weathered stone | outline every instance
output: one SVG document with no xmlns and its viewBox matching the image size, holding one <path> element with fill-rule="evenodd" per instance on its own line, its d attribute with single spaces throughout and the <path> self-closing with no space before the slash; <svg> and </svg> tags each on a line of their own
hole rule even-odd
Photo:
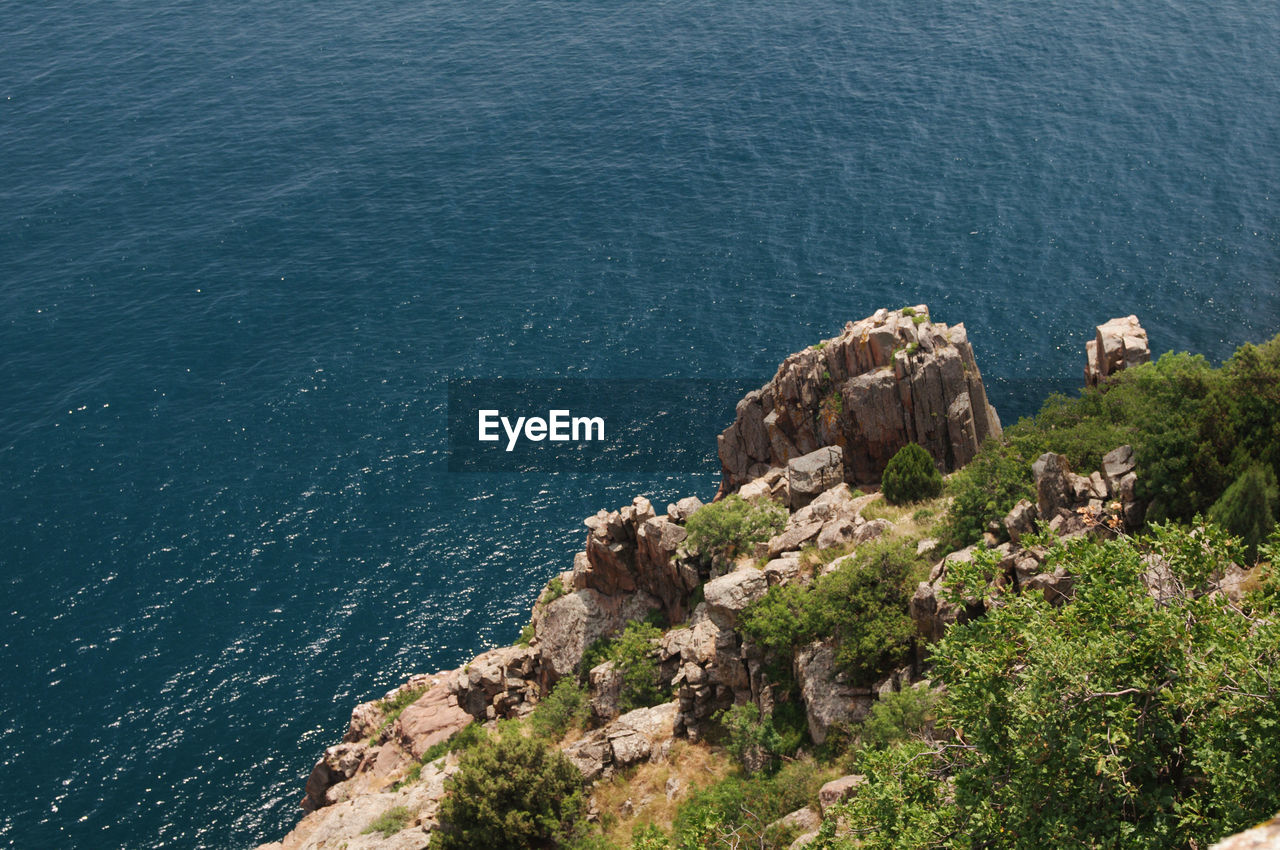
<svg viewBox="0 0 1280 850">
<path fill-rule="evenodd" d="M 767 551 L 770 557 L 775 558 L 784 553 L 797 550 L 805 543 L 816 538 L 823 528 L 822 520 L 815 519 L 807 522 L 789 524 L 781 533 L 770 539 L 768 543 Z"/>
<path fill-rule="evenodd" d="M 606 723 L 618 716 L 622 681 L 622 677 L 612 661 L 607 661 L 589 670 L 588 677 L 591 697 L 590 704 L 592 713 L 597 723 Z"/>
<path fill-rule="evenodd" d="M 865 719 L 875 698 L 869 689 L 852 687 L 837 673 L 832 646 L 820 643 L 811 645 L 799 651 L 795 660 L 797 679 L 805 707 L 810 737 L 817 746 L 825 741 L 831 726 L 856 722 Z"/>
<path fill-rule="evenodd" d="M 1134 470 L 1136 463 L 1132 447 L 1128 445 L 1123 445 L 1109 452 L 1103 457 L 1103 467 L 1102 472 L 1108 481 L 1115 482 Z"/>
<path fill-rule="evenodd" d="M 1086 386 L 1097 386 L 1119 371 L 1150 361 L 1150 350 L 1147 335 L 1134 314 L 1126 317 L 1111 319 L 1096 328 L 1095 339 L 1086 344 L 1086 365 L 1084 374 Z"/>
<path fill-rule="evenodd" d="M 1036 508 L 1030 501 L 1023 499 L 1018 502 L 1004 518 L 1003 524 L 1012 542 L 1018 543 L 1022 535 L 1034 532 L 1034 524 L 1037 514 Z"/>
<path fill-rule="evenodd" d="M 1069 508 L 1073 505 L 1075 498 L 1074 489 L 1069 478 L 1070 468 L 1064 456 L 1049 452 L 1045 452 L 1033 463 L 1032 473 L 1037 495 L 1037 513 L 1040 518 L 1051 522 L 1061 509 Z"/>
<path fill-rule="evenodd" d="M 414 757 L 418 758 L 430 747 L 447 739 L 473 721 L 473 716 L 463 709 L 450 689 L 444 684 L 431 688 L 421 697 L 402 711 L 395 725 L 395 733 L 398 743 Z"/>
<path fill-rule="evenodd" d="M 819 790 L 819 803 L 823 816 L 832 807 L 852 797 L 860 787 L 866 783 L 866 776 L 852 774 L 825 783 Z"/>
<path fill-rule="evenodd" d="M 789 461 L 787 468 L 787 476 L 792 508 L 796 509 L 805 506 L 823 492 L 844 481 L 843 450 L 838 446 L 828 446 Z"/>
<path fill-rule="evenodd" d="M 704 599 L 711 617 L 719 623 L 732 627 L 736 625 L 738 614 L 748 605 L 764 596 L 768 587 L 767 579 L 762 571 L 753 567 L 745 567 L 708 582 L 704 585 Z"/>
<path fill-rule="evenodd" d="M 1280 850 L 1280 814 L 1276 817 L 1253 828 L 1226 838 L 1211 847 L 1210 850 Z"/>
<path fill-rule="evenodd" d="M 768 562 L 762 570 L 769 586 L 789 583 L 796 580 L 800 577 L 800 563 L 798 558 L 778 558 Z"/>
<path fill-rule="evenodd" d="M 839 518 L 826 521 L 817 537 L 816 544 L 819 549 L 833 548 L 851 542 L 855 539 L 858 527 L 853 520 L 845 518 Z"/>
<path fill-rule="evenodd" d="M 679 523 L 684 523 L 690 515 L 703 506 L 703 503 L 696 497 L 690 496 L 681 499 L 674 504 L 668 505 L 667 512 L 667 516 L 671 521 Z"/>
<path fill-rule="evenodd" d="M 818 830 L 821 825 L 821 816 L 816 812 L 807 806 L 790 813 L 769 824 L 766 828 L 766 834 L 773 830 L 780 831 L 794 831 L 803 834 Z"/>
</svg>

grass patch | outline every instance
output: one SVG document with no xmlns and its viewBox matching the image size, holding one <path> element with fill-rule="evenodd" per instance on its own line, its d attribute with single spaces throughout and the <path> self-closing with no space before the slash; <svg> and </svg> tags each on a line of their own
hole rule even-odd
<svg viewBox="0 0 1280 850">
<path fill-rule="evenodd" d="M 406 806 L 400 805 L 386 810 L 362 830 L 362 834 L 380 833 L 384 838 L 388 838 L 403 830 L 408 825 L 411 815 Z"/>
</svg>

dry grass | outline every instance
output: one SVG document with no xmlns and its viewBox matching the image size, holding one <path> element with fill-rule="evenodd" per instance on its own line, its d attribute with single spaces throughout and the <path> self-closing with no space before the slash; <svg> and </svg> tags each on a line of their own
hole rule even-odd
<svg viewBox="0 0 1280 850">
<path fill-rule="evenodd" d="M 629 846 L 633 831 L 648 824 L 653 824 L 669 833 L 680 803 L 692 788 L 710 785 L 722 780 L 730 774 L 733 765 L 729 756 L 706 745 L 677 740 L 667 760 L 660 763 L 645 763 L 616 775 L 610 780 L 596 785 L 592 798 L 602 814 L 613 816 L 603 818 L 606 837 L 621 846 Z M 678 789 L 668 800 L 667 783 L 673 778 L 678 781 Z"/>
</svg>

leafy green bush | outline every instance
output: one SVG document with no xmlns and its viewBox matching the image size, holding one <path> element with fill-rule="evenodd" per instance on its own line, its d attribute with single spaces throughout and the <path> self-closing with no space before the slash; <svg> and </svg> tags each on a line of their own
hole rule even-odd
<svg viewBox="0 0 1280 850">
<path fill-rule="evenodd" d="M 1031 481 L 1031 462 L 1019 449 L 995 440 L 988 440 L 969 464 L 952 475 L 947 483 L 947 491 L 952 500 L 941 525 L 940 533 L 945 545 L 953 550 L 980 541 L 989 522 L 1002 519 L 1020 499 L 1034 497 Z"/>
<path fill-rule="evenodd" d="M 531 729 L 536 735 L 554 740 L 563 737 L 570 728 L 581 727 L 586 721 L 589 711 L 589 694 L 573 677 L 566 677 L 558 682 L 549 694 L 538 704 L 528 720 Z"/>
<path fill-rule="evenodd" d="M 448 791 L 439 808 L 440 825 L 431 835 L 430 847 L 434 850 L 470 850 L 481 847 L 497 850 L 520 850 L 550 847 L 567 841 L 584 812 L 583 779 L 578 769 L 559 751 L 548 747 L 542 739 L 522 737 L 517 730 L 488 739 L 462 756 L 458 772 L 446 783 Z"/>
<path fill-rule="evenodd" d="M 937 696 L 927 688 L 909 688 L 884 695 L 875 702 L 861 728 L 861 741 L 867 746 L 881 748 L 902 740 L 928 738 L 932 732 L 936 720 L 935 713 Z"/>
<path fill-rule="evenodd" d="M 386 810 L 367 826 L 363 829 L 361 834 L 381 833 L 384 838 L 388 838 L 404 829 L 411 817 L 409 810 L 404 805 L 398 805 Z"/>
<path fill-rule="evenodd" d="M 779 768 L 783 758 L 792 756 L 807 738 L 807 721 L 797 702 L 779 702 L 772 713 L 763 716 L 754 702 L 734 706 L 717 714 L 715 719 L 721 724 L 726 735 L 725 747 L 748 774 L 760 772 L 771 774 Z"/>
<path fill-rule="evenodd" d="M 811 758 L 786 763 L 774 776 L 730 777 L 713 785 L 692 791 L 679 807 L 673 826 L 675 846 L 681 850 L 727 850 L 731 848 L 764 846 L 765 827 L 776 819 L 816 801 L 818 791 L 827 777 Z"/>
<path fill-rule="evenodd" d="M 746 501 L 735 493 L 720 501 L 705 505 L 693 513 L 686 522 L 689 544 L 701 553 L 723 557 L 732 557 L 744 551 L 753 543 L 767 540 L 784 528 L 788 517 L 787 510 L 775 502 L 764 500 L 754 504 Z"/>
<path fill-rule="evenodd" d="M 899 450 L 888 463 L 883 473 L 881 485 L 884 498 L 891 504 L 898 505 L 939 496 L 942 489 L 942 478 L 928 452 L 920 445 L 911 443 Z"/>
<path fill-rule="evenodd" d="M 668 690 L 662 687 L 659 676 L 659 668 L 655 643 L 662 635 L 661 630 L 647 622 L 631 621 L 610 648 L 609 656 L 621 678 L 619 697 L 619 707 L 624 713 L 637 708 L 654 706 L 664 702 L 669 695 Z"/>
<path fill-rule="evenodd" d="M 942 747 L 907 741 L 882 750 L 863 750 L 856 768 L 870 780 L 844 808 L 840 819 L 861 847 L 978 846 L 998 848 L 1070 847 L 1203 848 L 1280 810 L 1280 683 L 1273 674 L 1280 662 L 1280 614 L 1273 601 L 1242 611 L 1205 592 L 1208 577 L 1239 558 L 1239 547 L 1215 526 L 1155 525 L 1148 536 L 1110 540 L 1071 539 L 1051 551 L 1045 569 L 1066 568 L 1074 577 L 1073 602 L 1052 606 L 1039 594 L 1014 595 L 980 619 L 951 627 L 935 648 L 934 675 L 947 689 L 938 707 L 939 726 L 955 742 Z M 1166 565 L 1174 579 L 1171 596 L 1155 600 L 1143 580 L 1153 561 Z M 822 847 L 852 846 L 829 834 Z"/>
<path fill-rule="evenodd" d="M 901 663 L 909 650 L 915 630 L 907 611 L 919 562 L 912 547 L 898 540 L 862 546 L 854 554 L 839 562 L 834 571 L 818 578 L 810 588 L 790 584 L 771 587 L 764 597 L 744 609 L 740 619 L 742 634 L 772 653 L 787 656 L 812 640 L 833 639 L 836 663 L 856 681 L 869 682 Z"/>
<path fill-rule="evenodd" d="M 1241 538 L 1245 549 L 1247 562 L 1252 563 L 1257 560 L 1259 544 L 1266 540 L 1276 525 L 1276 510 L 1280 503 L 1276 476 L 1270 467 L 1254 463 L 1231 485 L 1209 511 L 1209 518 Z"/>
</svg>

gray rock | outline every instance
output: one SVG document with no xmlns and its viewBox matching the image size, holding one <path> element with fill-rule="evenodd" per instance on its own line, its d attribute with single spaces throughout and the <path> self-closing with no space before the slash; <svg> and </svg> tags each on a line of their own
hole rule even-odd
<svg viewBox="0 0 1280 850">
<path fill-rule="evenodd" d="M 1095 339 L 1086 344 L 1086 355 L 1085 378 L 1086 386 L 1097 386 L 1121 370 L 1150 361 L 1150 350 L 1147 335 L 1134 314 L 1124 317 L 1111 319 L 1096 328 Z"/>
<path fill-rule="evenodd" d="M 1074 488 L 1070 480 L 1070 468 L 1064 456 L 1049 452 L 1045 452 L 1033 463 L 1032 470 L 1037 496 L 1037 513 L 1042 520 L 1051 521 L 1058 514 L 1059 510 L 1070 508 L 1075 500 Z"/>
<path fill-rule="evenodd" d="M 786 469 L 792 509 L 804 507 L 825 491 L 844 481 L 843 450 L 838 446 L 827 446 L 789 461 Z"/>
<path fill-rule="evenodd" d="M 748 605 L 764 596 L 768 588 L 767 578 L 762 571 L 753 567 L 745 567 L 708 582 L 704 586 L 704 600 L 713 619 L 730 627 L 736 625 L 738 614 Z"/>
<path fill-rule="evenodd" d="M 819 804 L 824 816 L 830 808 L 850 798 L 856 793 L 857 789 L 866 783 L 866 776 L 853 774 L 842 777 L 824 784 L 819 791 Z"/>
<path fill-rule="evenodd" d="M 836 547 L 855 541 L 858 529 L 858 525 L 852 520 L 847 518 L 838 518 L 827 521 L 823 526 L 816 539 L 816 544 L 820 550 Z"/>
<path fill-rule="evenodd" d="M 1037 514 L 1036 508 L 1030 501 L 1023 499 L 1018 502 L 1004 518 L 1003 524 L 1012 542 L 1018 543 L 1022 535 L 1034 532 L 1034 524 Z"/>
<path fill-rule="evenodd" d="M 804 807 L 788 814 L 769 824 L 766 828 L 766 832 L 773 830 L 794 830 L 804 834 L 817 831 L 821 825 L 821 818 L 819 814 L 808 807 Z"/>
<path fill-rule="evenodd" d="M 810 736 L 816 745 L 821 745 L 825 740 L 832 725 L 856 722 L 865 719 L 875 698 L 870 689 L 853 687 L 844 682 L 836 669 L 833 650 L 830 645 L 818 643 L 800 650 L 795 659 L 797 678 L 805 708 Z"/>
</svg>

